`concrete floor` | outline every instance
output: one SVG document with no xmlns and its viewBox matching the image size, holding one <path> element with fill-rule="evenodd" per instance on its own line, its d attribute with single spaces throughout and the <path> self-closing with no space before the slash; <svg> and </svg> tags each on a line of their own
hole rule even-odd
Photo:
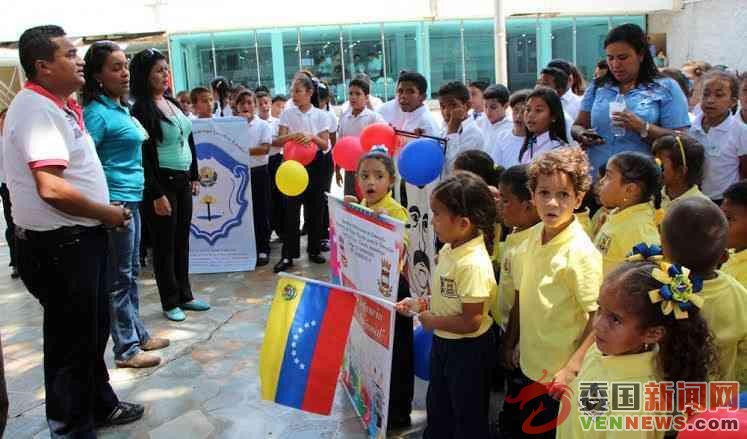
<svg viewBox="0 0 747 439">
<path fill-rule="evenodd" d="M 151 272 L 146 268 L 140 280 L 141 314 L 152 335 L 169 338 L 172 346 L 157 352 L 163 359 L 161 366 L 148 369 L 116 369 L 110 344 L 106 354 L 112 384 L 120 399 L 145 404 L 146 412 L 142 420 L 125 426 L 100 430 L 99 438 L 148 438 L 365 438 L 364 431 L 344 391 L 339 385 L 332 414 L 326 417 L 291 409 L 261 400 L 259 396 L 258 357 L 269 307 L 276 279 L 271 269 L 279 254 L 278 244 L 273 244 L 273 258 L 270 265 L 253 272 L 192 276 L 192 285 L 197 297 L 204 299 L 212 305 L 211 311 L 200 313 L 188 312 L 187 320 L 179 323 L 168 321 L 162 316 L 156 288 Z M 45 417 L 42 362 L 41 307 L 25 289 L 20 280 L 12 280 L 9 275 L 7 247 L 0 247 L 0 330 L 5 357 L 5 373 L 8 385 L 10 404 L 9 422 L 5 434 L 6 438 L 49 438 Z M 423 401 L 425 382 L 416 383 L 416 399 L 413 420 L 417 425 L 401 437 L 417 437 L 424 422 Z M 294 273 L 304 276 L 327 280 L 327 266 L 308 264 L 305 258 L 297 262 Z"/>
</svg>

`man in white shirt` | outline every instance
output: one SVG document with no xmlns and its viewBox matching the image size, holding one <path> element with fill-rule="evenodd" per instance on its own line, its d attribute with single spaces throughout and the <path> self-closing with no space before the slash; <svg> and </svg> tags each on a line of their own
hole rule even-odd
<svg viewBox="0 0 747 439">
<path fill-rule="evenodd" d="M 94 426 L 121 424 L 139 419 L 144 411 L 144 406 L 120 402 L 112 389 L 103 357 L 109 335 L 109 299 L 103 287 L 107 261 L 107 233 L 102 225 L 125 226 L 132 214 L 123 207 L 110 205 L 106 179 L 92 140 L 85 128 L 80 107 L 70 96 L 84 84 L 83 63 L 72 43 L 59 26 L 47 25 L 27 29 L 19 39 L 19 57 L 29 82 L 11 103 L 4 128 L 4 168 L 12 201 L 12 211 L 16 226 L 20 274 L 25 285 L 44 307 L 43 339 L 46 413 L 52 437 L 95 437 Z"/>
<path fill-rule="evenodd" d="M 446 174 L 450 174 L 453 170 L 453 163 L 459 153 L 468 150 L 481 150 L 489 153 L 482 131 L 468 114 L 469 104 L 469 92 L 466 86 L 458 81 L 452 81 L 442 86 L 438 93 L 439 104 L 444 118 L 445 128 L 441 135 L 447 139 L 444 168 Z"/>
<path fill-rule="evenodd" d="M 569 77 L 562 69 L 555 67 L 546 67 L 541 72 L 537 84 L 549 87 L 555 90 L 561 100 L 564 112 L 574 121 L 578 115 L 580 108 L 582 98 L 573 94 L 568 85 Z"/>
<path fill-rule="evenodd" d="M 499 164 L 501 149 L 507 138 L 511 133 L 513 126 L 513 122 L 511 117 L 507 116 L 506 111 L 509 105 L 509 92 L 507 88 L 500 84 L 496 84 L 487 88 L 483 94 L 485 102 L 485 112 L 482 117 L 478 118 L 476 122 L 478 126 L 482 131 L 485 141 L 485 151 L 489 153 L 496 164 Z"/>
</svg>

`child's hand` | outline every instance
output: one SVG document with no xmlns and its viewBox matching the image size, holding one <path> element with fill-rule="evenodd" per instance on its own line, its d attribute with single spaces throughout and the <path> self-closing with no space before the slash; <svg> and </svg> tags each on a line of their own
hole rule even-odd
<svg viewBox="0 0 747 439">
<path fill-rule="evenodd" d="M 467 111 L 465 107 L 459 107 L 451 110 L 451 113 L 448 122 L 448 133 L 456 133 L 460 129 L 462 121 L 467 117 Z"/>
<path fill-rule="evenodd" d="M 428 311 L 423 311 L 417 315 L 419 320 L 421 324 L 425 330 L 432 331 L 436 328 L 434 326 L 435 324 L 435 317 L 432 312 Z"/>
<path fill-rule="evenodd" d="M 357 198 L 355 196 L 351 195 L 345 195 L 344 197 L 344 201 L 348 203 L 357 203 L 359 202 Z"/>
<path fill-rule="evenodd" d="M 568 368 L 565 367 L 561 369 L 554 375 L 553 380 L 550 384 L 550 387 L 548 393 L 554 399 L 558 400 L 562 397 L 563 393 L 567 391 L 567 386 L 576 378 L 577 374 Z"/>
<path fill-rule="evenodd" d="M 419 310 L 419 306 L 416 300 L 410 297 L 408 297 L 398 302 L 397 302 L 395 306 L 398 313 L 406 317 L 411 317 L 417 314 Z"/>
</svg>

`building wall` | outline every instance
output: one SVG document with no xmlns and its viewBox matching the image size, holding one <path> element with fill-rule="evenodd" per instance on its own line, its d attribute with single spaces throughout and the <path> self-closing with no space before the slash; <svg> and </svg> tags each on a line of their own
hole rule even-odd
<svg viewBox="0 0 747 439">
<path fill-rule="evenodd" d="M 683 2 L 683 8 L 675 12 L 662 12 L 649 15 L 648 25 L 650 33 L 667 33 L 667 52 L 670 66 L 678 67 L 690 60 L 704 60 L 714 65 L 721 64 L 743 71 L 747 70 L 747 49 L 745 45 L 747 38 L 747 0 L 697 0 L 693 2 Z"/>
</svg>

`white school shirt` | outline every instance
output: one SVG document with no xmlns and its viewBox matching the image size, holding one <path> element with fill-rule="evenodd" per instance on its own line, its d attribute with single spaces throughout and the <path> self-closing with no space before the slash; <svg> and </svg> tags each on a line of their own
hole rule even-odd
<svg viewBox="0 0 747 439">
<path fill-rule="evenodd" d="M 447 133 L 448 128 L 444 129 L 441 136 L 447 139 L 444 168 L 447 174 L 452 173 L 454 162 L 459 153 L 470 150 L 480 150 L 489 153 L 482 131 L 471 117 L 467 117 L 462 122 L 458 131 L 450 134 Z"/>
<path fill-rule="evenodd" d="M 564 95 L 560 97 L 562 105 L 563 110 L 568 114 L 573 121 L 577 118 L 580 111 L 581 105 L 582 97 L 577 95 L 573 93 L 571 89 L 568 89 Z"/>
<path fill-rule="evenodd" d="M 272 139 L 272 129 L 268 123 L 257 116 L 255 116 L 248 122 L 249 140 L 246 151 L 249 154 L 249 148 L 254 148 L 266 143 L 271 145 Z M 251 168 L 267 165 L 269 160 L 269 154 L 262 154 L 264 155 L 255 156 L 250 155 L 249 162 Z"/>
<path fill-rule="evenodd" d="M 1 132 L 0 133 L 0 183 L 5 183 L 5 175 L 3 167 L 3 153 L 2 155 L 3 147 L 3 136 Z"/>
<path fill-rule="evenodd" d="M 513 128 L 513 123 L 512 118 L 507 115 L 502 119 L 492 124 L 485 114 L 482 114 L 475 122 L 482 132 L 485 139 L 485 151 L 493 157 L 501 155 L 501 146 L 505 140 L 505 139 L 511 132 Z M 494 157 L 494 163 L 498 163 Z"/>
<path fill-rule="evenodd" d="M 219 104 L 214 112 L 213 117 L 217 118 L 226 117 L 232 117 L 233 115 L 233 111 L 230 105 L 226 105 L 223 109 L 223 113 L 221 116 L 221 109 Z"/>
<path fill-rule="evenodd" d="M 339 122 L 337 117 L 335 113 L 330 109 L 328 110 L 321 110 L 326 113 L 328 120 L 328 133 L 330 134 L 330 138 L 328 141 L 328 149 L 324 153 L 328 153 L 332 151 L 332 143 L 331 134 L 334 133 L 336 134 L 338 130 L 338 126 Z"/>
<path fill-rule="evenodd" d="M 378 123 L 385 123 L 385 122 L 381 115 L 365 107 L 358 115 L 353 115 L 353 111 L 352 108 L 348 108 L 340 117 L 338 131 L 338 140 L 347 136 L 359 136 L 362 130 L 367 126 Z"/>
<path fill-rule="evenodd" d="M 577 146 L 577 142 L 573 139 L 572 134 L 572 127 L 576 119 L 571 118 L 571 115 L 564 111 L 564 116 L 566 132 L 566 137 L 568 141 L 568 146 Z"/>
<path fill-rule="evenodd" d="M 520 161 L 520 164 L 528 164 L 535 158 L 543 153 L 562 146 L 567 146 L 561 141 L 550 138 L 549 131 L 546 131 L 537 137 L 533 147 L 526 150 Z"/>
<path fill-rule="evenodd" d="M 40 198 L 31 170 L 50 165 L 64 167 L 64 179 L 91 201 L 109 205 L 109 194 L 105 175 L 91 136 L 79 126 L 72 112 L 59 103 L 35 91 L 24 89 L 16 95 L 9 108 L 4 127 L 3 162 L 8 188 L 11 195 L 12 213 L 15 224 L 26 229 L 37 231 L 49 231 L 65 226 L 95 226 L 101 224 L 98 220 L 70 215 L 56 209 Z"/>
<path fill-rule="evenodd" d="M 369 94 L 368 100 L 372 107 L 373 111 L 377 111 L 384 103 L 382 100 L 375 96 Z M 350 108 L 350 104 L 348 99 L 341 106 L 341 113 L 346 113 Z"/>
<path fill-rule="evenodd" d="M 328 130 L 329 126 L 329 118 L 326 112 L 312 106 L 305 112 L 302 112 L 297 106 L 285 107 L 278 122 L 278 126 L 288 128 L 288 133 L 295 133 L 299 132 L 317 135 Z"/>
<path fill-rule="evenodd" d="M 494 151 L 495 155 L 491 155 L 495 163 L 507 169 L 510 167 L 515 166 L 520 164 L 519 158 L 519 154 L 523 145 L 525 137 L 523 136 L 515 136 L 511 130 L 503 140 L 502 144 Z"/>
<path fill-rule="evenodd" d="M 431 136 L 438 136 L 441 130 L 438 123 L 425 104 L 411 112 L 403 112 L 398 102 L 395 98 L 383 105 L 378 111 L 384 120 L 396 129 L 412 132 L 417 129 L 423 130 L 423 134 Z M 414 139 L 409 138 L 404 138 L 405 144 Z"/>
<path fill-rule="evenodd" d="M 719 200 L 723 198 L 723 192 L 732 184 L 740 180 L 739 168 L 740 156 L 747 155 L 747 127 L 738 120 L 736 115 L 730 115 L 720 124 L 709 129 L 707 133 L 702 128 L 703 113 L 696 117 L 689 130 L 689 134 L 703 145 L 705 152 L 705 166 L 703 183 L 701 187 L 702 192 L 713 200 Z"/>
<path fill-rule="evenodd" d="M 278 123 L 279 119 L 269 115 L 267 119 L 262 119 L 270 126 L 272 139 L 273 141 L 277 138 L 279 129 Z M 282 153 L 282 147 L 271 146 L 270 149 L 269 156 L 271 156 Z"/>
</svg>

